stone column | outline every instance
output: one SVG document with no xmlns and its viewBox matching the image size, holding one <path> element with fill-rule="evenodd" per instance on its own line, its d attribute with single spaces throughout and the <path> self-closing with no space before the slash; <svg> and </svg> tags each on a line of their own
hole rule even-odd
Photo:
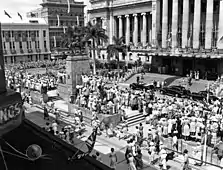
<svg viewBox="0 0 223 170">
<path fill-rule="evenodd" d="M 107 25 L 107 18 L 103 17 L 101 17 L 102 23 L 102 28 L 105 29 L 105 32 L 108 37 L 109 37 L 108 31 L 107 28 L 108 30 Z M 103 41 L 102 40 L 102 45 L 104 46 L 107 44 Z"/>
<path fill-rule="evenodd" d="M 113 37 L 115 34 L 115 29 L 116 25 L 114 17 L 112 13 L 110 13 L 109 18 L 109 29 L 108 27 L 109 33 L 109 44 L 112 44 L 113 42 Z"/>
<path fill-rule="evenodd" d="M 183 15 L 182 30 L 182 48 L 185 48 L 188 44 L 188 31 L 191 31 L 187 28 L 189 28 L 189 0 L 183 0 Z"/>
<path fill-rule="evenodd" d="M 122 16 L 118 16 L 119 20 L 119 38 L 123 36 L 123 29 Z"/>
<path fill-rule="evenodd" d="M 157 40 L 158 36 L 157 36 L 160 30 L 160 0 L 153 0 L 152 3 L 152 13 L 151 11 L 152 17 L 152 39 L 151 37 L 152 41 L 152 46 L 155 47 L 156 47 L 157 43 L 158 45 Z"/>
<path fill-rule="evenodd" d="M 163 11 L 162 16 L 162 48 L 167 48 L 167 42 L 168 26 L 168 2 L 167 0 L 163 0 L 163 9 L 162 13 Z"/>
<path fill-rule="evenodd" d="M 199 47 L 199 43 L 200 45 L 199 41 L 200 29 L 201 13 L 201 0 L 195 0 L 194 11 L 194 22 L 193 26 L 194 24 L 193 29 L 193 47 L 194 49 L 198 49 Z"/>
<path fill-rule="evenodd" d="M 130 22 L 129 15 L 125 15 L 126 19 L 126 33 L 125 37 L 126 41 L 126 44 L 129 45 L 130 39 Z"/>
<path fill-rule="evenodd" d="M 172 48 L 176 48 L 177 46 L 177 41 L 178 25 L 178 0 L 173 0 L 172 9 Z"/>
<path fill-rule="evenodd" d="M 146 13 L 142 13 L 141 15 L 143 16 L 143 21 L 142 25 L 143 23 L 142 33 L 141 42 L 142 40 L 142 45 L 145 46 L 146 45 L 146 41 L 147 35 L 146 37 L 147 30 L 146 32 L 147 26 L 146 17 Z"/>
<path fill-rule="evenodd" d="M 218 40 L 219 40 L 219 37 L 220 39 L 223 35 L 223 16 L 222 18 L 223 14 L 223 0 L 220 1 L 219 17 L 218 32 Z M 217 42 L 217 45 L 218 49 L 223 49 L 223 41 L 219 41 Z"/>
<path fill-rule="evenodd" d="M 206 26 L 205 41 L 205 49 L 211 49 L 212 45 L 212 39 L 213 23 L 213 0 L 207 0 L 206 16 Z"/>
<path fill-rule="evenodd" d="M 133 37 L 133 41 L 134 45 L 137 45 L 138 43 L 138 19 L 137 14 L 133 14 L 134 18 L 134 26 Z"/>
</svg>

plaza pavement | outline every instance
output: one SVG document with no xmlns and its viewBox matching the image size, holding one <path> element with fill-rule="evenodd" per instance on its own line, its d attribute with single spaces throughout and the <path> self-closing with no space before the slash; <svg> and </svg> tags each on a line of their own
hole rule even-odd
<svg viewBox="0 0 223 170">
<path fill-rule="evenodd" d="M 170 75 L 165 74 L 151 73 L 146 73 L 144 76 L 143 82 L 146 83 L 150 84 L 151 83 L 155 80 L 160 82 L 165 81 L 167 86 L 174 85 L 182 85 L 187 87 L 193 92 L 197 92 L 205 89 L 209 81 L 210 84 L 214 82 L 213 81 L 201 80 L 195 81 L 193 78 L 192 83 L 192 85 L 191 86 L 187 86 L 188 83 L 187 82 L 186 77 L 182 77 Z M 124 83 L 120 83 L 120 85 L 124 87 L 124 86 L 127 87 L 129 86 L 129 84 L 137 82 L 136 81 L 136 77 L 139 76 L 140 78 L 141 74 L 136 74 L 133 76 Z"/>
</svg>

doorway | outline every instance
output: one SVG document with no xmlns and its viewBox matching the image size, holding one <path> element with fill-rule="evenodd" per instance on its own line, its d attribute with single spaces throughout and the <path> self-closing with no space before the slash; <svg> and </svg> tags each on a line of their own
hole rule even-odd
<svg viewBox="0 0 223 170">
<path fill-rule="evenodd" d="M 187 76 L 185 75 L 190 74 L 190 71 L 193 70 L 193 60 L 191 59 L 187 59 L 183 60 L 183 76 Z"/>
</svg>

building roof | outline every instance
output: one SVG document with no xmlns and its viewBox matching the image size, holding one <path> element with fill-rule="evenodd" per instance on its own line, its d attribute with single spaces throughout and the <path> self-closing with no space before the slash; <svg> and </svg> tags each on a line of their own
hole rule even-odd
<svg viewBox="0 0 223 170">
<path fill-rule="evenodd" d="M 36 24 L 47 25 L 47 21 L 43 18 L 29 18 L 23 17 L 22 21 L 21 18 L 18 16 L 10 16 L 13 18 L 10 18 L 6 16 L 5 16 L 1 18 L 0 21 L 3 24 Z"/>
</svg>

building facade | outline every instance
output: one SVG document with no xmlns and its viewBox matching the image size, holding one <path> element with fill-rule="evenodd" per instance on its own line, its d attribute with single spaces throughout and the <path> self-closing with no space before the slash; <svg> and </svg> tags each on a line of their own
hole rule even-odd
<svg viewBox="0 0 223 170">
<path fill-rule="evenodd" d="M 188 74 L 190 70 L 196 70 L 203 74 L 207 72 L 221 74 L 223 71 L 223 41 L 220 40 L 223 35 L 223 18 L 219 16 L 223 16 L 223 1 L 215 0 L 139 0 L 141 1 L 130 0 L 126 1 L 122 0 L 115 0 L 111 1 L 107 0 L 91 0 L 91 9 L 88 11 L 90 15 L 90 20 L 94 23 L 101 22 L 105 29 L 106 28 L 110 43 L 112 43 L 112 37 L 114 36 L 118 37 L 125 36 L 125 44 L 130 45 L 131 48 L 124 60 L 129 60 L 130 57 L 136 59 L 141 56 L 142 60 L 146 61 L 152 57 L 151 64 L 156 68 L 170 67 L 161 72 L 183 75 Z"/>
<path fill-rule="evenodd" d="M 37 9 L 33 11 L 31 11 L 27 13 L 27 17 L 33 17 L 44 18 L 47 22 L 49 26 L 50 47 L 51 51 L 60 47 L 61 45 L 62 36 L 68 26 L 83 25 L 84 25 L 84 3 L 82 2 L 78 2 L 71 0 L 69 0 L 70 5 L 70 9 L 68 11 L 68 5 L 67 0 L 43 0 L 43 3 L 41 3 L 42 8 Z"/>
<path fill-rule="evenodd" d="M 32 18 L 34 19 L 24 19 L 21 21 L 6 23 L 2 23 L 2 43 L 4 58 L 5 64 L 9 64 L 32 61 L 46 60 L 50 58 L 49 37 L 49 31 L 47 23 L 42 19 L 36 19 Z"/>
</svg>

